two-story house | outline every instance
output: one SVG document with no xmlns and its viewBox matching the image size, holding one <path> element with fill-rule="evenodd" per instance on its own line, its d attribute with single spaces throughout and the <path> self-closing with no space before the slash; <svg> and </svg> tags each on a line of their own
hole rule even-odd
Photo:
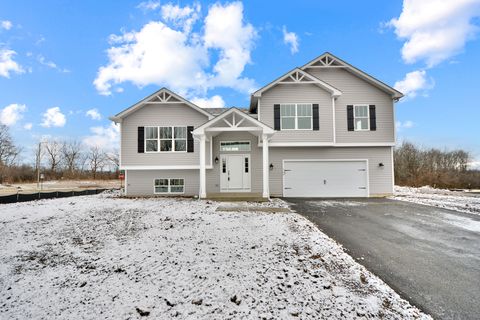
<svg viewBox="0 0 480 320">
<path fill-rule="evenodd" d="M 362 197 L 391 195 L 393 191 L 393 149 L 395 141 L 394 103 L 403 96 L 398 91 L 329 53 L 325 53 L 305 65 L 290 71 L 253 93 L 248 111 L 235 108 L 212 109 L 199 107 L 167 89 L 163 88 L 110 119 L 121 125 L 121 147 L 120 166 L 125 172 L 125 195 L 197 195 L 202 198 L 225 193 L 249 193 L 267 198 L 271 196 L 300 197 Z"/>
</svg>

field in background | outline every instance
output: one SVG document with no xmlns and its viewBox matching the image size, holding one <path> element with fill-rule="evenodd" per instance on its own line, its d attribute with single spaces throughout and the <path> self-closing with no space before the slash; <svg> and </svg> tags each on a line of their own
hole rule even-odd
<svg viewBox="0 0 480 320">
<path fill-rule="evenodd" d="M 42 185 L 42 189 L 37 188 L 37 183 L 19 183 L 0 185 L 0 195 L 7 195 L 19 193 L 23 193 L 26 194 L 31 193 L 35 193 L 41 191 L 67 191 L 93 189 L 99 189 L 104 188 L 109 189 L 116 188 L 120 188 L 121 184 L 120 180 L 117 179 L 113 180 L 59 180 L 45 181 Z"/>
</svg>

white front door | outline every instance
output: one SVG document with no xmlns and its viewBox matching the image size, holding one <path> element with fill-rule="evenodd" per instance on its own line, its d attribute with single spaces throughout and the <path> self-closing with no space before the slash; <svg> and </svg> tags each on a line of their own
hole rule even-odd
<svg viewBox="0 0 480 320">
<path fill-rule="evenodd" d="M 222 192 L 243 191 L 250 191 L 250 156 L 242 154 L 233 154 L 231 155 L 221 155 L 220 176 L 220 189 Z"/>
</svg>

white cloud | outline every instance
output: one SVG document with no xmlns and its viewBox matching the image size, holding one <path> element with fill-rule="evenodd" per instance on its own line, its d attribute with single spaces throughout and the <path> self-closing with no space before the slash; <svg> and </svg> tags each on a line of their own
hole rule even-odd
<svg viewBox="0 0 480 320">
<path fill-rule="evenodd" d="M 218 95 L 215 95 L 210 98 L 192 98 L 191 101 L 202 108 L 224 108 L 225 106 L 225 102 L 222 97 Z"/>
<path fill-rule="evenodd" d="M 403 60 L 407 63 L 412 63 L 424 60 L 430 68 L 462 51 L 467 41 L 472 38 L 478 30 L 478 27 L 473 23 L 473 19 L 480 16 L 480 0 L 404 0 L 402 12 L 399 17 L 391 20 L 387 25 L 393 26 L 398 37 L 405 40 L 402 50 L 402 54 Z"/>
<path fill-rule="evenodd" d="M 85 115 L 93 120 L 101 120 L 102 117 L 98 110 L 99 109 L 93 108 L 95 109 L 91 109 L 87 111 L 86 111 Z"/>
<path fill-rule="evenodd" d="M 33 126 L 33 124 L 31 123 L 28 123 L 24 124 L 23 128 L 26 130 L 31 130 Z"/>
<path fill-rule="evenodd" d="M 93 127 L 90 128 L 92 135 L 88 136 L 83 139 L 84 144 L 90 147 L 99 147 L 103 149 L 111 149 L 118 148 L 119 144 L 120 132 L 119 127 L 113 123 L 109 124 L 111 125 L 105 127 L 101 126 Z"/>
<path fill-rule="evenodd" d="M 243 20 L 243 6 L 241 2 L 235 2 L 223 6 L 217 3 L 210 7 L 207 17 L 205 19 L 205 33 L 203 38 L 206 47 L 220 50 L 219 59 L 214 66 L 216 74 L 214 78 L 210 81 L 212 86 L 225 86 L 234 88 L 241 91 L 248 92 L 253 91 L 255 85 L 253 79 L 244 78 L 240 78 L 246 65 L 251 62 L 250 53 L 253 47 L 253 41 L 257 34 L 254 28 L 251 24 L 245 24 Z"/>
<path fill-rule="evenodd" d="M 7 77 L 5 78 L 10 78 L 10 73 L 15 73 L 19 74 L 25 72 L 23 68 L 15 61 L 14 62 L 13 58 L 16 54 L 16 52 L 12 50 L 8 49 L 0 49 L 0 76 Z"/>
<path fill-rule="evenodd" d="M 420 92 L 422 95 L 426 95 L 427 91 L 434 87 L 434 83 L 432 79 L 427 79 L 427 75 L 425 70 L 415 70 L 417 71 L 410 72 L 406 74 L 404 79 L 396 82 L 394 88 L 403 93 L 406 98 L 415 98 Z"/>
<path fill-rule="evenodd" d="M 414 122 L 410 120 L 408 120 L 403 122 L 399 121 L 396 122 L 396 128 L 399 132 L 400 131 L 404 129 L 408 129 L 414 127 Z"/>
<path fill-rule="evenodd" d="M 64 114 L 61 111 L 59 107 L 54 107 L 47 109 L 47 110 L 43 115 L 43 121 L 40 126 L 47 127 L 63 127 L 66 123 L 66 118 Z"/>
<path fill-rule="evenodd" d="M 467 164 L 469 169 L 472 170 L 480 170 L 480 161 L 472 161 Z"/>
<path fill-rule="evenodd" d="M 13 25 L 11 21 L 7 20 L 2 20 L 4 21 L 0 21 L 0 26 L 2 29 L 9 30 L 11 29 Z"/>
<path fill-rule="evenodd" d="M 299 43 L 299 39 L 297 34 L 293 32 L 288 32 L 285 26 L 284 25 L 282 30 L 283 34 L 283 38 L 284 44 L 290 47 L 291 54 L 293 54 L 297 53 L 299 49 L 298 50 Z"/>
<path fill-rule="evenodd" d="M 15 123 L 21 119 L 22 119 L 23 115 L 22 115 L 25 111 L 26 110 L 26 106 L 25 105 L 17 104 L 11 104 L 0 110 L 0 123 L 7 126 L 11 126 L 17 124 Z"/>
<path fill-rule="evenodd" d="M 58 67 L 57 64 L 52 61 L 47 60 L 44 56 L 40 55 L 38 55 L 37 59 L 39 63 L 50 68 L 57 70 L 61 72 L 66 73 L 71 72 L 67 69 Z"/>
<path fill-rule="evenodd" d="M 230 87 L 244 92 L 251 91 L 255 86 L 253 80 L 241 77 L 245 67 L 250 61 L 250 52 L 253 46 L 253 40 L 256 34 L 255 29 L 249 24 L 245 24 L 243 20 L 243 5 L 239 2 L 224 5 L 216 4 L 210 7 L 204 22 L 203 35 L 191 31 L 191 27 L 200 11 L 198 5 L 181 8 L 177 6 L 167 5 L 161 8 L 165 22 L 157 21 L 148 22 L 139 30 L 110 36 L 109 41 L 112 45 L 107 51 L 109 63 L 99 68 L 94 84 L 99 94 L 110 95 L 117 85 L 126 82 L 131 82 L 140 87 L 152 84 L 160 86 L 166 86 L 182 94 L 193 91 L 191 95 L 205 95 L 208 89 L 215 87 Z M 218 57 L 217 61 L 210 61 L 210 57 Z M 212 72 L 207 68 L 214 62 Z M 174 26 L 166 25 L 172 22 Z M 214 50 L 216 54 L 209 54 Z"/>
<path fill-rule="evenodd" d="M 181 7 L 177 5 L 170 4 L 166 4 L 161 7 L 161 13 L 162 17 L 166 22 L 170 22 L 178 27 L 182 27 L 185 32 L 190 32 L 193 24 L 198 20 L 201 7 L 200 4 L 196 4 L 190 8 L 189 6 Z"/>
<path fill-rule="evenodd" d="M 148 0 L 150 1 L 145 1 L 140 3 L 137 7 L 138 8 L 144 11 L 151 11 L 155 10 L 160 7 L 160 1 L 156 1 Z"/>
</svg>

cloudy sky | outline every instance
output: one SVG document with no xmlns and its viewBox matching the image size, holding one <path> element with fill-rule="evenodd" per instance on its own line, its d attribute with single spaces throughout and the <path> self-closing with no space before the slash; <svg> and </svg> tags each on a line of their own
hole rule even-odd
<svg viewBox="0 0 480 320">
<path fill-rule="evenodd" d="M 478 40 L 480 21 L 480 0 L 330 1 L 264 1 L 220 2 L 116 1 L 115 5 L 106 1 L 25 1 L 0 1 L 0 122 L 8 126 L 15 139 L 24 149 L 25 159 L 32 143 L 46 136 L 80 140 L 87 144 L 112 145 L 112 141 L 118 141 L 118 131 L 108 118 L 163 86 L 170 88 L 201 106 L 248 106 L 249 93 L 296 66 L 300 66 L 327 50 L 405 93 L 407 97 L 397 105 L 397 126 L 399 139 L 406 139 L 428 146 L 452 148 L 461 147 L 470 151 L 480 161 L 480 105 L 477 97 L 480 86 L 480 44 Z"/>
</svg>

